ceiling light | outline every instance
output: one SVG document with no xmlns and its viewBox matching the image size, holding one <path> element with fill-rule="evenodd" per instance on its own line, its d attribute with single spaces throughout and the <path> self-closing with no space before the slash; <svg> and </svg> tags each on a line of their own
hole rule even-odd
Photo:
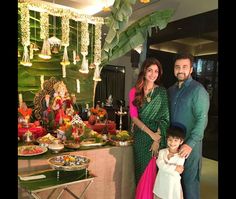
<svg viewBox="0 0 236 199">
<path fill-rule="evenodd" d="M 103 8 L 103 11 L 106 12 L 110 12 L 111 10 L 112 9 L 108 6 L 112 6 L 108 4 L 108 0 L 105 0 L 105 4 Z"/>
<path fill-rule="evenodd" d="M 140 0 L 141 3 L 149 3 L 151 1 L 149 0 Z"/>
</svg>

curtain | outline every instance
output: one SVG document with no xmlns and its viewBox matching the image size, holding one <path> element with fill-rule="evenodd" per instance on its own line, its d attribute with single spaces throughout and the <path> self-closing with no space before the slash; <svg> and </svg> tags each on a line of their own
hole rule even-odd
<svg viewBox="0 0 236 199">
<path fill-rule="evenodd" d="M 109 96 L 111 93 L 113 100 L 113 107 L 117 107 L 117 100 L 124 100 L 125 82 L 125 67 L 123 66 L 105 65 L 107 66 L 104 66 L 101 72 L 101 77 L 102 81 L 98 82 L 96 89 L 95 98 L 95 106 L 97 101 L 104 102 L 105 105 L 106 101 L 106 100 Z"/>
</svg>

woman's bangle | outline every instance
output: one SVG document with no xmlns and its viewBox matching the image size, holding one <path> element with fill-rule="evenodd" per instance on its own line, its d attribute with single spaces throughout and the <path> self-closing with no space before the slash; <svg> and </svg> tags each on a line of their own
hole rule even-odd
<svg viewBox="0 0 236 199">
<path fill-rule="evenodd" d="M 146 126 L 145 125 L 145 124 L 144 124 L 141 129 L 143 132 Z"/>
</svg>

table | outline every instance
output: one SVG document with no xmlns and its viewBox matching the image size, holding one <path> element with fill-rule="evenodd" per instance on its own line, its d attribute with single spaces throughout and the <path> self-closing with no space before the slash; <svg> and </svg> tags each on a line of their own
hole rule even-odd
<svg viewBox="0 0 236 199">
<path fill-rule="evenodd" d="M 87 171 L 87 169 L 82 169 L 84 170 L 72 171 L 61 171 L 51 170 L 47 171 L 37 172 L 37 174 L 42 174 L 46 176 L 46 178 L 34 180 L 25 181 L 18 179 L 19 186 L 23 189 L 25 190 L 32 196 L 36 199 L 40 199 L 41 198 L 39 194 L 40 193 L 44 191 L 50 191 L 47 198 L 55 198 L 59 199 L 62 195 L 64 191 L 65 191 L 75 198 L 78 199 L 82 198 L 85 193 L 86 192 L 93 181 L 95 176 Z M 74 192 L 70 190 L 70 185 L 77 184 L 77 185 L 82 183 L 86 183 L 86 184 L 79 194 L 75 194 Z M 55 193 L 58 189 L 62 188 L 56 196 Z"/>
<path fill-rule="evenodd" d="M 71 154 L 85 156 L 91 160 L 87 169 L 96 175 L 92 184 L 86 192 L 83 197 L 83 199 L 134 199 L 135 189 L 134 164 L 133 159 L 133 146 L 125 146 L 121 147 L 113 146 L 106 146 L 93 149 L 81 150 L 80 149 L 72 152 L 65 152 Z M 50 168 L 47 162 L 48 156 L 45 158 L 44 154 L 37 156 L 33 157 L 20 157 L 18 160 L 18 174 L 28 174 L 26 173 Z M 70 186 L 70 190 L 76 193 L 80 193 L 78 192 L 85 188 L 80 184 L 74 184 Z M 20 190 L 18 193 L 18 198 L 23 199 L 27 199 L 29 198 L 27 194 Z M 63 192 L 63 199 L 70 199 L 72 198 L 70 194 L 66 192 Z M 48 198 L 49 190 L 40 193 L 41 197 Z M 39 158 L 41 156 L 44 158 Z"/>
</svg>

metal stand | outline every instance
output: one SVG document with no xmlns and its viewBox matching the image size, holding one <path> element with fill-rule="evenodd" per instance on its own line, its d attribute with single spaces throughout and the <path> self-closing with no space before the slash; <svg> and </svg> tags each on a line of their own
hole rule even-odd
<svg viewBox="0 0 236 199">
<path fill-rule="evenodd" d="M 23 188 L 34 198 L 37 199 L 41 199 L 39 193 L 43 191 L 49 191 L 49 196 L 48 194 L 47 199 L 53 198 L 58 199 L 63 198 L 62 195 L 64 191 L 68 192 L 73 198 L 78 199 L 82 199 L 82 198 L 89 187 L 92 183 L 94 179 L 95 176 L 93 174 L 89 174 L 88 171 L 87 167 L 85 170 L 85 178 L 80 180 L 71 180 L 71 181 L 60 184 L 58 184 L 58 183 L 63 176 L 60 175 L 62 175 L 59 170 L 56 171 L 56 175 L 54 179 L 57 181 L 56 183 L 43 188 L 39 186 L 39 188 L 37 189 L 31 190 L 27 188 Z M 69 186 L 74 184 L 78 184 L 80 183 L 86 183 L 84 187 L 78 195 L 78 193 L 76 194 L 71 191 Z M 55 193 L 58 190 L 60 189 L 59 194 L 58 192 L 55 196 Z"/>
<path fill-rule="evenodd" d="M 118 116 L 119 114 L 120 119 L 119 117 L 119 131 L 123 130 L 122 129 L 122 116 L 126 115 L 127 113 L 125 110 L 123 113 L 123 109 L 121 105 L 120 107 L 120 111 L 116 112 L 115 112 Z"/>
</svg>

